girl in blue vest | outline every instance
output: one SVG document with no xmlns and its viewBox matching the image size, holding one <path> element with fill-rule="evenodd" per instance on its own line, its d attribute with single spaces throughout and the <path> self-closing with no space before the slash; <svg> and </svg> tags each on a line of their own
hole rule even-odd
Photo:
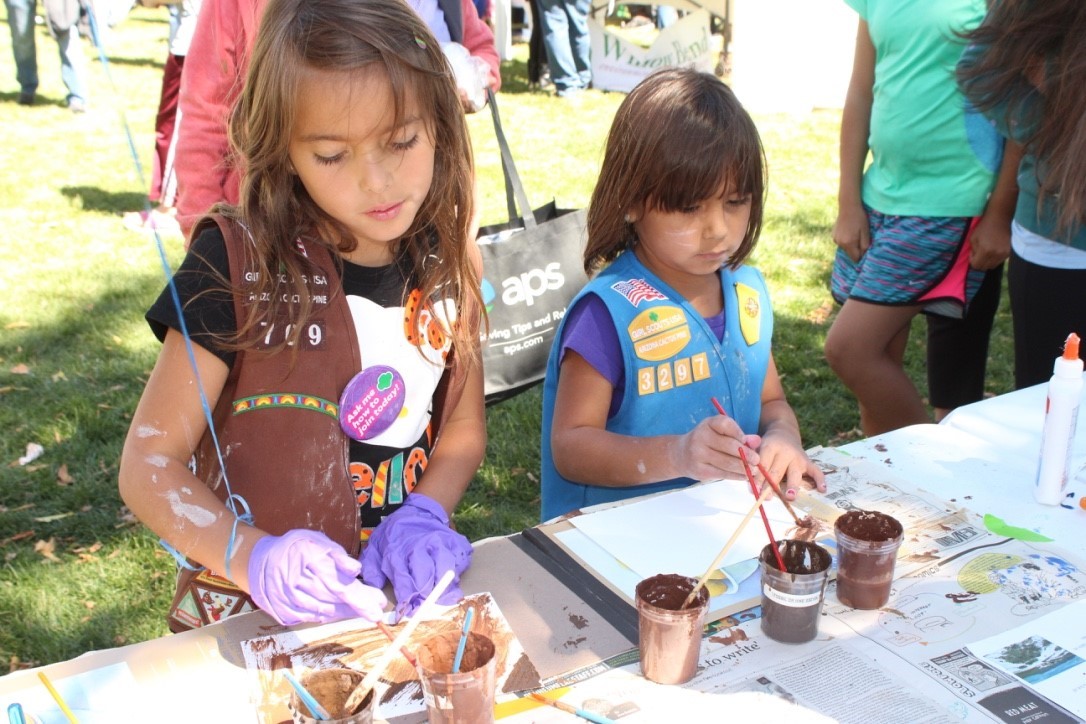
<svg viewBox="0 0 1086 724">
<path fill-rule="evenodd" d="M 270 0 L 257 37 L 249 72 L 231 121 L 231 138 L 244 171 L 240 202 L 198 223 L 190 251 L 175 278 L 180 305 L 165 291 L 147 316 L 163 347 L 134 417 L 120 467 L 120 493 L 135 514 L 177 552 L 183 566 L 168 623 L 174 630 L 202 625 L 257 606 L 284 624 L 359 616 L 376 620 L 387 603 L 381 588 L 390 581 L 401 613 L 414 610 L 448 569 L 457 576 L 469 565 L 471 546 L 448 525 L 450 516 L 482 460 L 486 439 L 478 345 L 480 310 L 478 258 L 468 232 L 472 211 L 472 156 L 458 94 L 439 44 L 409 6 L 396 0 Z M 455 581 L 439 600 L 449 604 L 461 597 Z"/>
<path fill-rule="evenodd" d="M 760 462 L 792 499 L 806 478 L 824 491 L 823 475 L 805 455 L 796 418 L 787 402 L 771 355 L 772 317 L 765 280 L 758 271 L 741 263 L 753 251 L 761 226 L 765 183 L 764 156 L 756 127 L 727 86 L 713 76 L 688 69 L 666 69 L 643 80 L 620 105 L 609 134 L 601 174 L 589 207 L 585 270 L 599 273 L 571 304 L 550 355 L 544 387 L 542 441 L 542 518 L 546 520 L 585 506 L 681 487 L 726 476 L 744 478 L 740 448 L 752 466 Z M 717 414 L 712 399 L 721 402 L 727 414 Z"/>
</svg>

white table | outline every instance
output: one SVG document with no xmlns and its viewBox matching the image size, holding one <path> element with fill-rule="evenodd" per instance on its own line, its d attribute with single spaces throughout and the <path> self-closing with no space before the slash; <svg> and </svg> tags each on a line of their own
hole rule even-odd
<svg viewBox="0 0 1086 724">
<path fill-rule="evenodd" d="M 1079 550 L 1086 519 L 1086 511 L 1039 505 L 1033 498 L 1032 485 L 1043 415 L 1044 387 L 1036 387 L 960 408 L 941 425 L 918 425 L 844 446 L 841 451 L 884 463 L 897 475 L 934 494 L 954 499 L 965 508 L 998 516 L 1010 524 L 1040 531 L 1068 550 Z M 43 668 L 70 700 L 89 703 L 79 714 L 83 724 L 95 721 L 136 721 L 152 710 L 156 721 L 190 721 L 207 716 L 206 700 L 187 695 L 197 691 L 215 701 L 215 719 L 241 721 L 256 715 L 249 693 L 256 673 L 245 669 L 241 654 L 241 641 L 265 634 L 271 621 L 261 612 L 238 616 L 201 630 L 91 653 Z M 584 596 L 559 582 L 515 544 L 513 537 L 476 542 L 474 562 L 462 581 L 465 592 L 490 591 L 540 674 L 545 677 L 591 664 L 629 649 L 632 644 L 584 600 Z M 32 671 L 24 671 L 0 677 L 0 705 L 16 699 L 29 703 L 42 702 L 46 694 Z M 1079 428 L 1075 443 L 1074 469 L 1079 470 L 1086 455 L 1086 422 Z M 1077 494 L 1086 493 L 1086 481 L 1081 474 L 1072 487 Z"/>
<path fill-rule="evenodd" d="M 979 513 L 995 515 L 1009 524 L 1041 532 L 1067 548 L 1078 549 L 1086 531 L 1086 512 L 1077 505 L 1086 492 L 1086 420 L 1078 425 L 1073 447 L 1069 490 L 1075 497 L 1067 503 L 1071 508 L 1041 505 L 1034 500 L 1033 491 L 1039 454 L 1047 385 L 1039 385 L 957 408 L 941 424 L 915 425 L 841 446 L 841 452 L 881 461 L 902 477 L 933 493 L 956 498 L 958 503 Z"/>
</svg>

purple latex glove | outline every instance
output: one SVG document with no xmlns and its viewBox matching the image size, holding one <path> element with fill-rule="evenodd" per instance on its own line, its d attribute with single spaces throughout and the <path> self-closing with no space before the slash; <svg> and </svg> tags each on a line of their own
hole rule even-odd
<svg viewBox="0 0 1086 724">
<path fill-rule="evenodd" d="M 325 622 L 354 617 L 375 621 L 382 618 L 387 599 L 381 590 L 364 585 L 357 577 L 361 569 L 360 563 L 345 552 L 343 548 L 321 532 L 297 529 L 280 536 L 266 536 L 256 543 L 250 556 L 248 568 L 250 594 L 255 604 L 282 624 L 289 625 L 305 622 Z"/>
<path fill-rule="evenodd" d="M 449 527 L 449 519 L 443 508 L 433 499 L 419 493 L 412 493 L 402 506 L 381 522 L 373 532 L 362 555 L 362 577 L 367 584 L 379 589 L 391 580 L 397 603 L 397 610 L 402 617 L 412 615 L 447 570 L 454 570 L 454 578 L 444 593 L 437 599 L 438 603 L 449 605 L 462 600 L 463 594 L 458 584 L 459 576 L 469 566 L 472 551 L 471 544 L 466 538 Z"/>
</svg>

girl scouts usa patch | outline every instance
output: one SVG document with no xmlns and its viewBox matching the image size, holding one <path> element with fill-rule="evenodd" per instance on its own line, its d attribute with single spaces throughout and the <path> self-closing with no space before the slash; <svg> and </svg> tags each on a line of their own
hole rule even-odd
<svg viewBox="0 0 1086 724">
<path fill-rule="evenodd" d="M 759 292 L 752 287 L 736 282 L 735 287 L 739 304 L 738 314 L 741 333 L 748 346 L 756 344 L 760 340 L 761 317 L 761 304 Z"/>
</svg>

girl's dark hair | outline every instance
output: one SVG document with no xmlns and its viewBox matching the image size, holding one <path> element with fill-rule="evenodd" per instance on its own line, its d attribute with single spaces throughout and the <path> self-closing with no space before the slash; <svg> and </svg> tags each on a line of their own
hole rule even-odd
<svg viewBox="0 0 1086 724">
<path fill-rule="evenodd" d="M 633 226 L 624 220 L 629 210 L 641 207 L 665 211 L 677 211 L 716 196 L 726 182 L 738 193 L 752 195 L 751 211 L 744 239 L 730 262 L 736 268 L 752 251 L 761 230 L 766 182 L 764 151 L 755 125 L 730 89 L 713 75 L 689 69 L 675 68 L 658 71 L 641 82 L 623 101 L 617 111 L 608 136 L 600 176 L 590 202 L 587 221 L 588 240 L 584 255 L 585 271 L 590 274 L 612 260 L 636 242 Z"/>
<path fill-rule="evenodd" d="M 976 53 L 972 62 L 958 72 L 960 85 L 979 110 L 999 112 L 1016 124 L 1011 133 L 1038 161 L 1039 202 L 1058 196 L 1058 230 L 1071 235 L 1086 219 L 1086 102 L 1086 0 L 1000 0 L 994 3 L 982 24 L 964 36 L 977 46 L 965 52 Z"/>
<path fill-rule="evenodd" d="M 252 305 L 247 319 L 239 320 L 239 342 L 244 347 L 264 322 L 286 313 L 292 321 L 306 320 L 313 311 L 302 278 L 312 272 L 312 265 L 296 247 L 295 240 L 301 238 L 328 245 L 335 258 L 357 247 L 349 230 L 319 208 L 290 169 L 289 152 L 301 85 L 312 71 L 351 75 L 378 74 L 388 79 L 394 100 L 394 128 L 404 119 L 407 93 L 413 93 L 435 145 L 433 183 L 411 226 L 393 251 L 425 298 L 453 298 L 460 316 L 452 335 L 458 354 L 472 358 L 478 351 L 478 322 L 482 307 L 477 270 L 470 255 L 469 226 L 472 213 L 472 156 L 467 128 L 451 70 L 439 45 L 417 14 L 403 0 L 270 0 L 263 15 L 244 86 L 229 125 L 231 144 L 243 173 L 238 207 L 224 210 L 240 219 L 251 234 L 259 273 L 256 290 L 246 287 L 246 292 L 273 291 L 278 271 L 285 271 L 297 288 L 297 295 L 270 294 L 273 305 Z M 299 302 L 279 302 L 283 295 Z M 296 336 L 304 325 L 294 324 Z"/>
</svg>

